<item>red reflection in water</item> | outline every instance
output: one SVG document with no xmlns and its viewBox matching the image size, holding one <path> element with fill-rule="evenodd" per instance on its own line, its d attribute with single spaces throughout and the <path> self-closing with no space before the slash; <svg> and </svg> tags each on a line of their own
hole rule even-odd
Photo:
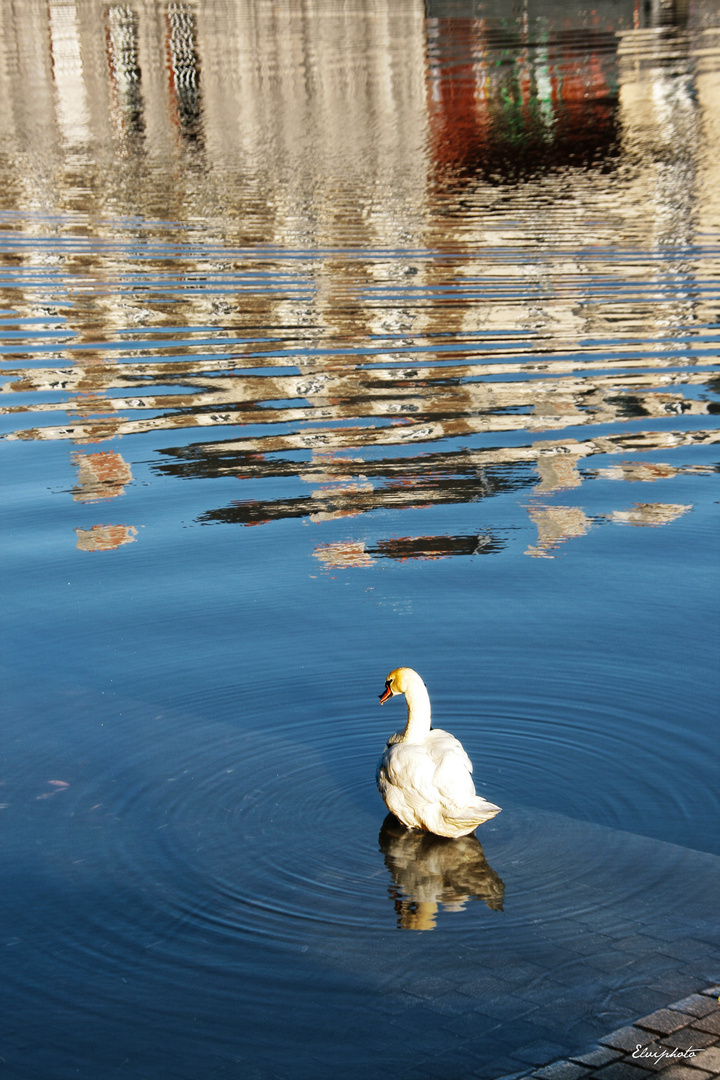
<svg viewBox="0 0 720 1080">
<path fill-rule="evenodd" d="M 559 29 L 531 42 L 521 29 L 497 31 L 484 19 L 465 17 L 440 17 L 428 21 L 427 88 L 431 155 L 437 176 L 513 175 L 606 157 L 616 139 L 617 80 L 616 71 L 616 36 L 612 31 Z"/>
</svg>

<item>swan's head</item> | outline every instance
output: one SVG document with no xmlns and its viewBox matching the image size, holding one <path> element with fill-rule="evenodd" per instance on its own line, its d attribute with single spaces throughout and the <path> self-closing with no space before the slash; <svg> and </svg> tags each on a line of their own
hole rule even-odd
<svg viewBox="0 0 720 1080">
<path fill-rule="evenodd" d="M 414 681 L 418 681 L 422 682 L 419 675 L 412 669 L 405 667 L 401 667 L 392 671 L 387 677 L 385 683 L 385 688 L 379 699 L 381 704 L 387 700 L 392 696 L 399 694 L 405 694 Z"/>
</svg>

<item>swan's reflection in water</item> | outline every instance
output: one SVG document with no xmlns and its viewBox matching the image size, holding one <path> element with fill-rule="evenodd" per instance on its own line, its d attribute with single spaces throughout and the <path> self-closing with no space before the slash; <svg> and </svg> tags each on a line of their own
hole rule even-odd
<svg viewBox="0 0 720 1080">
<path fill-rule="evenodd" d="M 502 910 L 505 889 L 503 881 L 487 862 L 481 845 L 475 834 L 455 839 L 440 837 L 429 833 L 409 830 L 389 813 L 383 823 L 379 836 L 379 844 L 394 883 L 389 889 L 398 917 L 398 927 L 402 929 L 427 930 L 434 929 L 439 904 L 447 911 L 462 911 L 468 901 L 475 898 L 483 900 L 491 910 Z"/>
</svg>

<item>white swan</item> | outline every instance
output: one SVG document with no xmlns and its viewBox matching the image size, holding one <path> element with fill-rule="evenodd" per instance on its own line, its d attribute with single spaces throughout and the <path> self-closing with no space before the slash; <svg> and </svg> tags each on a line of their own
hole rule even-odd
<svg viewBox="0 0 720 1080">
<path fill-rule="evenodd" d="M 402 667 L 391 672 L 386 680 L 380 703 L 397 694 L 404 694 L 408 705 L 408 719 L 404 732 L 392 735 L 379 762 L 376 776 L 378 789 L 388 809 L 408 828 L 418 828 L 441 836 L 458 837 L 472 833 L 478 825 L 499 813 L 501 808 L 476 795 L 471 775 L 472 765 L 460 742 L 448 732 L 431 728 L 430 700 L 424 682 L 413 669 Z"/>
</svg>

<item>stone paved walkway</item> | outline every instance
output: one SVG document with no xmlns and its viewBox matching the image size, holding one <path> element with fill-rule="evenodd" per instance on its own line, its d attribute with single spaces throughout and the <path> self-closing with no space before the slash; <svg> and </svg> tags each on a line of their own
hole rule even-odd
<svg viewBox="0 0 720 1080">
<path fill-rule="evenodd" d="M 593 1049 L 546 1066 L 505 1076 L 501 1080 L 520 1080 L 525 1077 L 534 1080 L 648 1080 L 649 1073 L 661 1073 L 663 1080 L 720 1080 L 720 986 L 713 986 L 675 1002 L 605 1036 Z"/>
</svg>

